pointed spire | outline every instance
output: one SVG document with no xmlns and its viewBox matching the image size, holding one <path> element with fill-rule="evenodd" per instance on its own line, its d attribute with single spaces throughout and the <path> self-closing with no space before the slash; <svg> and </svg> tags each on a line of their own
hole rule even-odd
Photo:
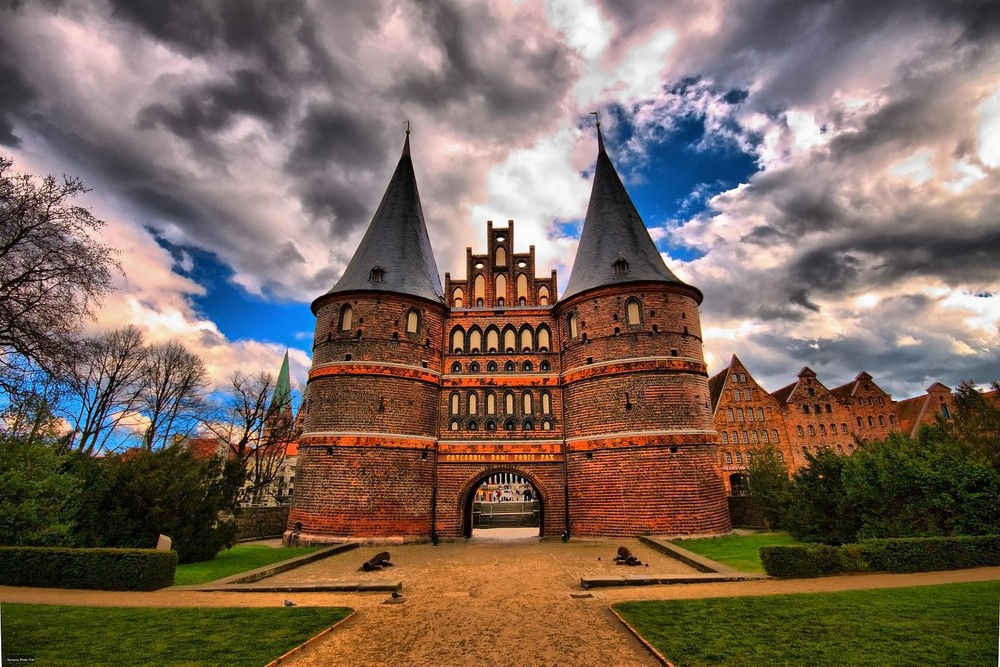
<svg viewBox="0 0 1000 667">
<path fill-rule="evenodd" d="M 566 291 L 562 296 L 562 300 L 579 293 L 602 286 L 639 281 L 662 281 L 683 284 L 666 266 L 606 152 L 598 121 L 598 153 L 590 201 L 577 252 Z"/>
<path fill-rule="evenodd" d="M 438 302 L 444 302 L 443 289 L 426 228 L 410 154 L 408 126 L 401 156 L 391 180 L 360 244 L 344 273 L 329 294 L 351 291 L 378 291 L 412 295 Z"/>
<path fill-rule="evenodd" d="M 286 406 L 290 410 L 291 395 L 288 353 L 286 349 L 279 373 L 276 379 L 269 410 L 277 406 Z"/>
</svg>

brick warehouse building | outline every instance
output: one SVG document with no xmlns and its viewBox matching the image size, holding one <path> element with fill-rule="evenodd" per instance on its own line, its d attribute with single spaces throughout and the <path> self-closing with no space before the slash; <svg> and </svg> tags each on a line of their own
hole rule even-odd
<svg viewBox="0 0 1000 667">
<path fill-rule="evenodd" d="M 339 282 L 311 305 L 317 319 L 294 495 L 286 538 L 306 542 L 332 542 L 351 538 L 420 540 L 471 535 L 473 498 L 482 483 L 503 473 L 529 481 L 540 504 L 540 533 L 546 535 L 628 536 L 652 533 L 721 533 L 731 529 L 698 318 L 702 293 L 676 278 L 662 260 L 604 148 L 598 124 L 598 153 L 590 202 L 566 293 L 558 296 L 556 272 L 538 278 L 533 246 L 525 254 L 514 247 L 514 221 L 501 228 L 488 223 L 486 253 L 467 251 L 465 276 L 446 275 L 442 288 L 422 213 L 407 136 L 399 163 L 361 243 Z"/>
</svg>

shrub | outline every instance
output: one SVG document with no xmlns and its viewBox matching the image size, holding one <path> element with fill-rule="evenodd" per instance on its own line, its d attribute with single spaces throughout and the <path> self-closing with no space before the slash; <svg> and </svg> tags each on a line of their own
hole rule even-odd
<svg viewBox="0 0 1000 667">
<path fill-rule="evenodd" d="M 865 558 L 872 570 L 900 573 L 958 569 L 1000 565 L 1000 536 L 967 536 L 946 538 L 914 538 L 869 540 L 858 545 L 864 550 Z"/>
<path fill-rule="evenodd" d="M 75 462 L 77 473 L 85 479 L 81 512 L 77 514 L 76 544 L 86 547 L 153 548 L 160 533 L 171 537 L 181 563 L 211 560 L 219 551 L 235 543 L 235 521 L 219 519 L 220 512 L 231 509 L 231 500 L 244 476 L 238 465 L 224 464 L 217 458 L 205 463 L 179 447 L 169 447 L 155 452 L 135 451 L 100 459 L 80 458 Z"/>
<path fill-rule="evenodd" d="M 132 549 L 83 549 L 32 547 L 0 547 L 0 584 L 15 586 L 112 590 L 154 590 L 172 585 L 178 559 L 176 552 Z"/>
<path fill-rule="evenodd" d="M 769 576 L 784 578 L 808 578 L 833 575 L 846 571 L 841 556 L 841 551 L 836 547 L 820 544 L 798 545 L 761 547 L 760 552 L 761 561 L 765 571 Z"/>
<path fill-rule="evenodd" d="M 782 518 L 782 525 L 795 538 L 804 542 L 818 542 L 833 545 L 855 542 L 860 525 L 858 510 L 847 502 L 842 476 L 845 467 L 851 459 L 837 455 L 828 449 L 815 454 L 807 454 L 807 466 L 797 471 L 793 477 L 793 484 L 786 511 Z"/>
<path fill-rule="evenodd" d="M 765 572 L 771 576 L 783 578 L 806 578 L 843 573 L 871 571 L 905 573 L 947 570 L 1000 565 L 1000 536 L 964 536 L 944 538 L 911 538 L 868 540 L 861 543 L 835 547 L 824 545 L 798 545 L 762 547 L 760 553 Z"/>
<path fill-rule="evenodd" d="M 65 456 L 60 455 L 54 445 L 3 434 L 0 438 L 0 544 L 11 546 L 39 546 L 64 544 L 73 526 L 73 518 L 78 506 L 80 484 L 77 478 L 64 472 Z"/>
</svg>

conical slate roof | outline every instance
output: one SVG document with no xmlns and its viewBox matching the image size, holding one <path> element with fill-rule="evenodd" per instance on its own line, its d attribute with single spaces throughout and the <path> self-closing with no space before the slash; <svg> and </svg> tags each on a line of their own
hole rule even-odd
<svg viewBox="0 0 1000 667">
<path fill-rule="evenodd" d="M 590 200 L 573 267 L 565 293 L 560 298 L 564 300 L 576 294 L 598 287 L 636 281 L 663 281 L 684 284 L 667 268 L 605 150 L 598 124 L 599 150 Z"/>
<path fill-rule="evenodd" d="M 409 130 L 400 160 L 365 235 L 343 275 L 328 294 L 360 290 L 390 292 L 415 296 L 438 302 L 444 302 L 442 285 L 427 232 L 421 206 L 409 149 Z"/>
</svg>

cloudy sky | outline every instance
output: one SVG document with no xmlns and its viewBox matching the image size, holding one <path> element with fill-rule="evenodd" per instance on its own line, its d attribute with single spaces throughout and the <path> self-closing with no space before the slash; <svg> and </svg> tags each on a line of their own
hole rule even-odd
<svg viewBox="0 0 1000 667">
<path fill-rule="evenodd" d="M 105 301 L 93 329 L 135 323 L 154 340 L 179 339 L 205 356 L 218 383 L 235 369 L 275 371 L 288 347 L 295 377 L 305 380 L 313 322 L 307 303 L 334 285 L 359 241 L 400 155 L 404 119 L 409 121 L 417 180 L 439 269 L 462 275 L 465 246 L 485 247 L 485 221 L 515 219 L 518 251 L 535 243 L 542 276 L 555 267 L 566 286 L 588 197 L 596 147 L 591 111 L 600 111 L 608 149 L 670 268 L 706 294 L 702 310 L 706 354 L 713 374 L 736 352 L 768 390 L 786 385 L 807 364 L 831 387 L 865 370 L 898 399 L 917 394 L 934 381 L 1000 379 L 1000 6 L 991 0 L 686 1 L 578 0 L 469 2 L 319 1 L 0 0 L 0 152 L 15 159 L 15 172 L 78 174 L 92 190 L 86 202 L 107 224 L 105 241 L 121 250 L 126 273 L 116 294 Z"/>
</svg>

